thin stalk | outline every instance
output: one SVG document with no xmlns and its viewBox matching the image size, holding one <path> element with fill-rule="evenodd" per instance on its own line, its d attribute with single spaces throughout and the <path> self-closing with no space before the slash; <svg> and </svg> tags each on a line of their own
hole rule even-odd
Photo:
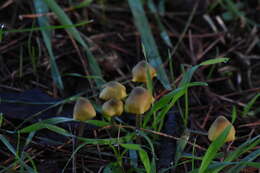
<svg viewBox="0 0 260 173">
<path fill-rule="evenodd" d="M 76 135 L 73 137 L 72 142 L 73 147 L 73 151 L 75 151 L 75 150 L 78 145 L 77 136 L 80 137 L 82 137 L 84 133 L 85 124 L 81 122 L 79 127 L 78 130 L 78 135 L 76 133 L 77 130 L 75 130 L 75 133 Z M 72 160 L 72 170 L 73 168 L 72 172 L 74 173 L 78 172 L 76 170 L 76 164 L 77 156 L 78 155 L 74 154 Z"/>
<path fill-rule="evenodd" d="M 136 127 L 138 135 L 137 133 L 136 138 L 136 143 L 141 145 L 141 140 L 139 132 L 140 132 L 140 129 L 142 125 L 141 122 L 142 124 L 142 116 L 140 115 L 136 115 Z"/>
</svg>

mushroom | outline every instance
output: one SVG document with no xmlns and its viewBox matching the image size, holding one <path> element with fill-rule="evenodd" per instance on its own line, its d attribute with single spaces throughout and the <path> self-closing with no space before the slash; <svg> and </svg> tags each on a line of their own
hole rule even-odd
<svg viewBox="0 0 260 173">
<path fill-rule="evenodd" d="M 126 100 L 125 105 L 125 110 L 126 112 L 136 114 L 136 126 L 139 131 L 142 124 L 142 117 L 141 115 L 149 109 L 154 100 L 153 96 L 144 88 L 142 87 L 135 87 L 131 92 Z M 139 144 L 141 144 L 141 139 L 139 135 L 137 135 L 136 138 L 136 142 Z"/>
<path fill-rule="evenodd" d="M 84 121 L 89 120 L 95 117 L 96 116 L 96 112 L 93 106 L 89 100 L 85 98 L 81 97 L 80 96 L 77 100 L 75 105 L 74 106 L 73 115 L 73 119 L 75 120 Z"/>
<path fill-rule="evenodd" d="M 214 141 L 225 129 L 227 127 L 230 125 L 231 125 L 231 128 L 226 138 L 225 142 L 229 142 L 235 140 L 235 130 L 234 126 L 230 123 L 230 121 L 223 116 L 219 116 L 212 124 L 210 127 L 209 131 L 208 132 L 208 137 L 210 141 Z"/>
<path fill-rule="evenodd" d="M 111 99 L 107 101 L 103 104 L 102 109 L 103 116 L 104 115 L 108 117 L 119 116 L 123 113 L 123 102 L 121 100 L 115 99 Z"/>
<path fill-rule="evenodd" d="M 125 98 L 127 96 L 126 91 L 126 89 L 124 85 L 120 84 L 121 83 L 114 81 L 112 81 L 106 84 L 105 85 L 99 96 L 100 99 L 107 100 L 114 98 L 119 100 Z"/>
<path fill-rule="evenodd" d="M 95 117 L 96 116 L 96 112 L 93 106 L 89 100 L 83 97 L 79 97 L 76 102 L 74 106 L 73 115 L 73 119 L 75 120 L 84 121 L 89 120 Z M 78 129 L 78 136 L 83 136 L 85 124 L 80 122 L 79 127 L 75 127 Z M 72 138 L 73 146 L 77 146 L 77 138 L 75 137 Z M 76 163 L 76 155 L 73 155 L 73 165 L 77 164 Z"/>
<path fill-rule="evenodd" d="M 142 87 L 135 87 L 131 92 L 126 100 L 125 105 L 125 111 L 131 113 L 135 114 L 140 115 L 147 111 L 150 107 L 154 100 L 153 96 L 144 88 Z"/>
<path fill-rule="evenodd" d="M 135 66 L 132 70 L 133 79 L 131 80 L 134 82 L 144 82 L 144 84 L 147 80 L 147 67 L 151 78 L 152 79 L 156 76 L 156 72 L 155 68 L 150 65 L 150 64 L 143 60 L 144 61 L 141 61 L 136 65 Z"/>
</svg>

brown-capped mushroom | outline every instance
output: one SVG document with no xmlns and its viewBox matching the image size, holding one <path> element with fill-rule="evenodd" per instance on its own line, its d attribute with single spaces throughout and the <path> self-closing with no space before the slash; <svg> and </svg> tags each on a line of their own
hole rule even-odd
<svg viewBox="0 0 260 173">
<path fill-rule="evenodd" d="M 85 98 L 81 97 L 80 96 L 77 100 L 75 105 L 74 106 L 73 115 L 73 119 L 75 120 L 84 121 L 89 120 L 95 117 L 96 116 L 96 112 L 93 106 L 89 100 Z"/>
<path fill-rule="evenodd" d="M 120 84 L 121 83 L 114 81 L 112 81 L 106 84 L 105 85 L 99 96 L 100 99 L 107 100 L 114 98 L 120 100 L 126 97 L 127 96 L 126 91 L 126 89 L 124 85 Z"/>
<path fill-rule="evenodd" d="M 125 105 L 125 111 L 131 113 L 140 115 L 147 111 L 150 107 L 154 100 L 153 96 L 144 88 L 142 87 L 135 87 L 131 92 L 126 100 Z"/>
<path fill-rule="evenodd" d="M 102 109 L 103 116 L 104 115 L 110 117 L 116 116 L 120 116 L 123 112 L 123 102 L 121 100 L 115 99 L 111 99 L 107 101 L 103 104 Z"/>
<path fill-rule="evenodd" d="M 214 141 L 225 129 L 227 127 L 230 125 L 231 125 L 231 128 L 226 138 L 225 142 L 229 142 L 235 140 L 235 130 L 234 126 L 230 123 L 230 121 L 223 116 L 219 116 L 212 124 L 210 127 L 209 131 L 208 132 L 208 137 L 210 141 Z"/>
<path fill-rule="evenodd" d="M 133 75 L 132 81 L 135 82 L 144 82 L 144 84 L 147 80 L 147 67 L 151 78 L 152 79 L 156 76 L 156 72 L 155 68 L 150 65 L 150 64 L 143 60 L 144 61 L 140 61 L 132 70 L 132 77 Z"/>
</svg>

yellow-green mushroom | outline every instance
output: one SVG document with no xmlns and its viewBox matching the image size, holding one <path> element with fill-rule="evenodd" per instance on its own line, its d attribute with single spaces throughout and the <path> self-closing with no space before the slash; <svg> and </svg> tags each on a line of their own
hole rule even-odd
<svg viewBox="0 0 260 173">
<path fill-rule="evenodd" d="M 150 65 L 150 64 L 143 60 L 144 61 L 141 61 L 137 64 L 136 64 L 132 70 L 132 77 L 133 75 L 132 81 L 135 82 L 141 82 L 146 83 L 147 81 L 147 69 L 148 67 L 148 71 L 151 78 L 152 79 L 156 76 L 156 72 L 155 68 Z"/>
<path fill-rule="evenodd" d="M 104 100 L 108 100 L 113 98 L 116 99 L 120 100 L 125 98 L 127 96 L 126 91 L 126 89 L 124 85 L 120 84 L 121 83 L 114 81 L 112 81 L 104 85 L 104 87 L 99 96 L 100 99 Z"/>
<path fill-rule="evenodd" d="M 123 102 L 121 100 L 115 99 L 111 99 L 107 101 L 102 105 L 102 114 L 105 116 L 109 117 L 120 116 L 123 112 Z"/>
<path fill-rule="evenodd" d="M 89 100 L 83 97 L 79 97 L 76 102 L 74 106 L 73 115 L 73 119 L 75 120 L 84 121 L 92 119 L 96 116 L 96 112 L 93 106 Z M 80 123 L 79 127 L 77 127 L 78 129 L 78 136 L 83 136 L 84 130 L 84 123 Z M 72 141 L 73 141 L 73 146 L 75 146 L 77 145 L 77 141 L 75 136 Z M 76 155 L 73 155 L 73 165 L 76 165 Z"/>
<path fill-rule="evenodd" d="M 81 97 L 80 96 L 77 100 L 75 105 L 74 106 L 73 115 L 73 119 L 75 120 L 84 121 L 89 120 L 95 117 L 96 116 L 96 112 L 93 106 L 89 100 L 85 98 Z"/>
<path fill-rule="evenodd" d="M 230 123 L 230 121 L 223 116 L 219 116 L 212 124 L 210 127 L 210 128 L 208 132 L 208 137 L 210 141 L 214 141 L 225 129 L 227 127 L 230 125 L 231 125 L 231 128 L 226 138 L 225 142 L 230 142 L 235 140 L 235 130 L 234 126 Z"/>
<path fill-rule="evenodd" d="M 135 114 L 140 115 L 147 111 L 151 106 L 152 102 L 153 104 L 154 99 L 152 95 L 146 89 L 142 87 L 135 87 L 131 92 L 125 102 L 125 111 L 131 113 Z"/>
<path fill-rule="evenodd" d="M 145 88 L 141 87 L 135 87 L 131 92 L 125 102 L 125 111 L 136 115 L 136 126 L 139 131 L 142 124 L 142 117 L 141 115 L 147 111 L 151 106 L 154 100 L 153 96 Z M 137 143 L 140 144 L 141 144 L 141 139 L 139 135 L 137 135 L 136 138 Z"/>
</svg>

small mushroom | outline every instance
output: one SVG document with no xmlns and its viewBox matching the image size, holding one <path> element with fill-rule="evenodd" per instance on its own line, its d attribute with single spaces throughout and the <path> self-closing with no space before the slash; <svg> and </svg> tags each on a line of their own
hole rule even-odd
<svg viewBox="0 0 260 173">
<path fill-rule="evenodd" d="M 132 70 L 132 77 L 133 75 L 132 81 L 135 82 L 144 82 L 144 84 L 147 80 L 147 67 L 151 78 L 152 79 L 156 76 L 156 72 L 155 68 L 150 65 L 150 64 L 143 60 L 144 61 L 140 61 Z"/>
<path fill-rule="evenodd" d="M 73 119 L 75 120 L 84 121 L 89 120 L 95 117 L 96 116 L 96 112 L 93 106 L 89 100 L 85 98 L 81 97 L 80 96 L 77 100 L 75 105 L 74 106 L 73 115 Z"/>
<path fill-rule="evenodd" d="M 131 113 L 140 115 L 147 111 L 150 107 L 154 100 L 153 96 L 144 88 L 142 87 L 135 87 L 131 92 L 129 96 L 126 100 L 125 105 L 125 111 Z"/>
<path fill-rule="evenodd" d="M 209 131 L 208 132 L 208 137 L 210 141 L 214 141 L 225 129 L 227 127 L 230 125 L 232 125 L 230 130 L 226 138 L 225 142 L 229 142 L 235 140 L 235 130 L 234 126 L 230 123 L 228 119 L 227 119 L 223 116 L 219 116 L 213 123 L 210 127 Z"/>
<path fill-rule="evenodd" d="M 114 98 L 120 100 L 126 97 L 127 96 L 126 91 L 126 89 L 124 85 L 120 84 L 121 83 L 114 81 L 112 81 L 106 84 L 105 85 L 99 96 L 100 99 L 107 100 Z"/>
<path fill-rule="evenodd" d="M 103 116 L 104 115 L 110 117 L 116 116 L 120 116 L 123 112 L 123 102 L 121 100 L 115 99 L 111 99 L 107 101 L 103 104 L 102 109 Z"/>
</svg>

